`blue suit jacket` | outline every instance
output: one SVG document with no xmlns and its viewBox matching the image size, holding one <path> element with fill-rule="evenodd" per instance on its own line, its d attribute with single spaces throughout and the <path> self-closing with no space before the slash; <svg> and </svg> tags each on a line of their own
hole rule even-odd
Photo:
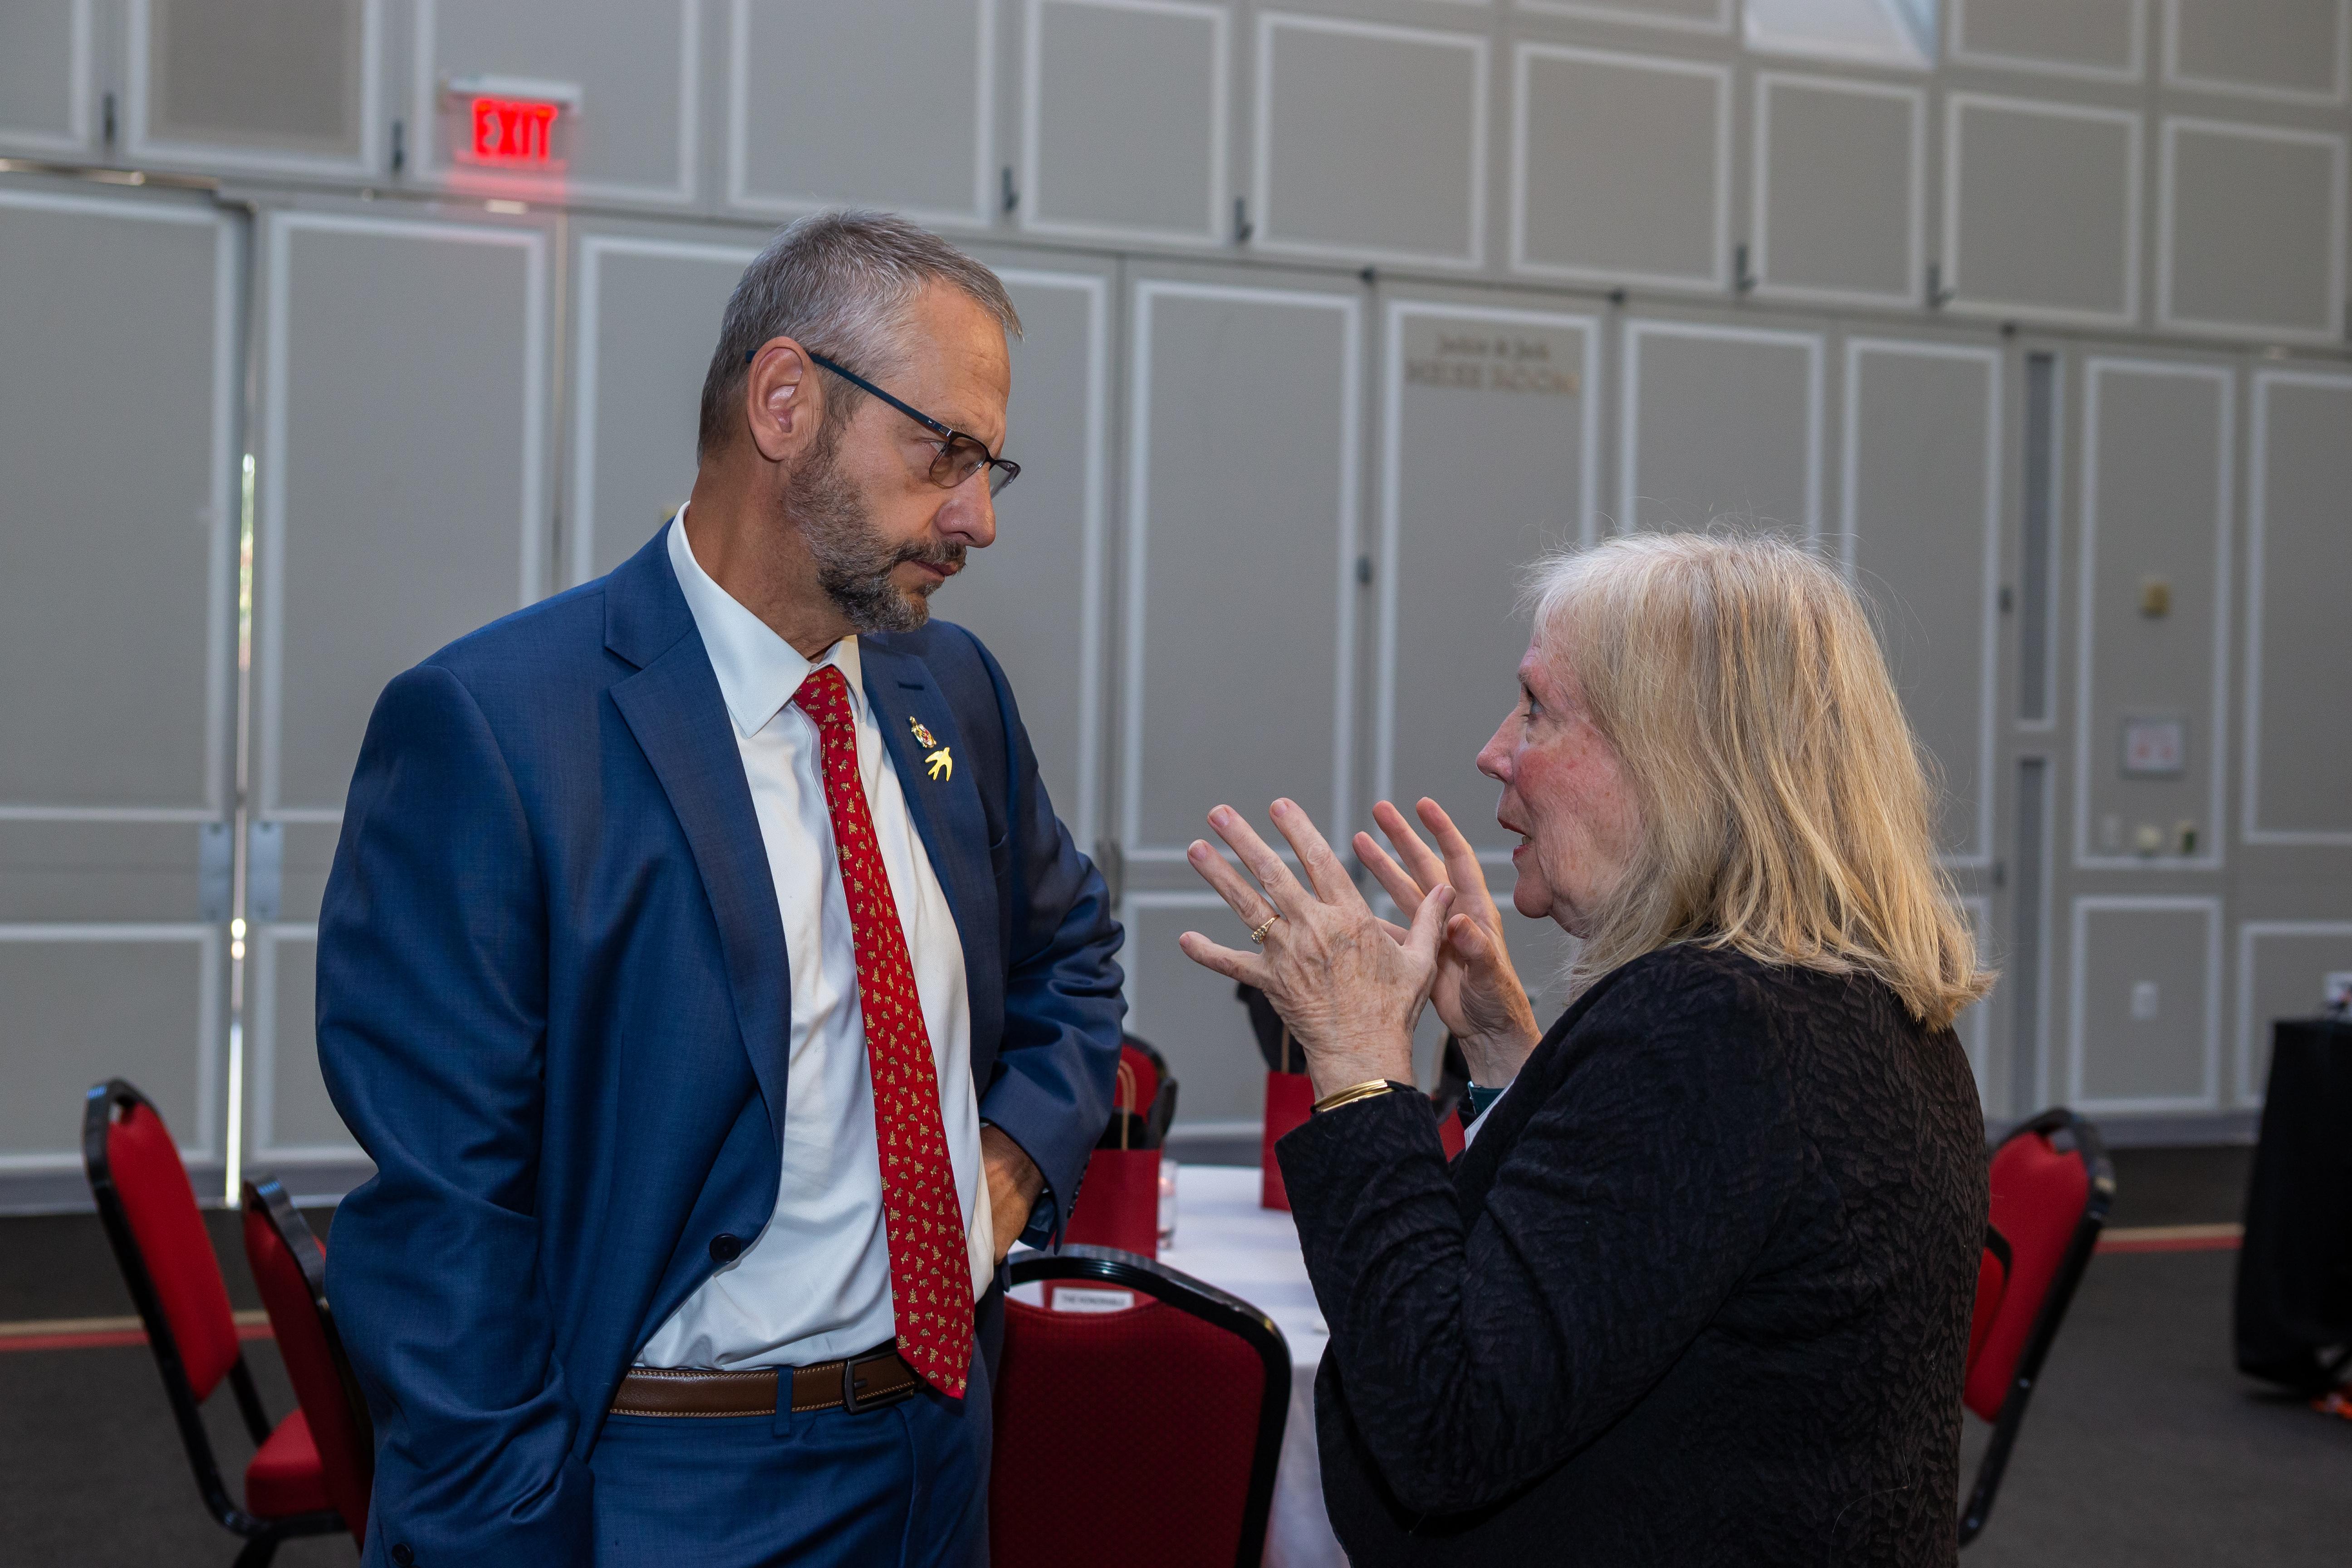
<svg viewBox="0 0 2352 1568">
<path fill-rule="evenodd" d="M 332 1234 L 328 1289 L 376 1420 L 379 1454 L 366 1556 L 405 1542 L 418 1564 L 581 1563 L 592 1557 L 589 1454 L 616 1383 L 646 1339 L 713 1269 L 712 1238 L 757 1237 L 778 1195 L 791 1007 L 780 915 L 736 741 L 709 660 L 667 559 L 666 530 L 613 574 L 497 622 L 394 679 L 377 703 L 360 757 L 319 927 L 318 1041 L 328 1089 L 379 1173 L 342 1202 Z M 878 714 L 915 717 L 952 750 L 952 773 L 934 781 L 905 722 L 881 724 L 917 827 L 954 914 L 963 949 L 981 1112 L 1031 1154 L 1049 1185 L 1026 1236 L 1041 1245 L 1055 1233 L 1108 1112 L 1124 1008 L 1115 923 L 1103 881 L 1054 816 L 1003 670 L 970 633 L 938 622 L 917 633 L 861 639 L 864 686 Z"/>
</svg>

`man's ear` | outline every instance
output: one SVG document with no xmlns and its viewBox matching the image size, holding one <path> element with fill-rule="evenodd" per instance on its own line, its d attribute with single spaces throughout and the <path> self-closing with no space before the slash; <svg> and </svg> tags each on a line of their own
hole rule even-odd
<svg viewBox="0 0 2352 1568">
<path fill-rule="evenodd" d="M 747 373 L 744 403 L 748 429 L 754 448 L 770 463 L 786 463 L 797 459 L 814 441 L 824 419 L 823 387 L 805 350 L 793 339 L 779 335 L 754 350 Z"/>
</svg>

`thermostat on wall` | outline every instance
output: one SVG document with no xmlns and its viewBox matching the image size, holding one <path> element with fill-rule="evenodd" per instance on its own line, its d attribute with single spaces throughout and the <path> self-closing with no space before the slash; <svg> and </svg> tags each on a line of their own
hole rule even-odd
<svg viewBox="0 0 2352 1568">
<path fill-rule="evenodd" d="M 2123 721 L 2121 772 L 2126 777 L 2179 777 L 2185 772 L 2185 721 L 2178 715 L 2126 715 Z"/>
</svg>

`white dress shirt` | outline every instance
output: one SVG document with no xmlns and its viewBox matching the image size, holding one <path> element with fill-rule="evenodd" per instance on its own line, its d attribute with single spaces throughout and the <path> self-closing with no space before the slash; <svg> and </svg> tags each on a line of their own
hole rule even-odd
<svg viewBox="0 0 2352 1568">
<path fill-rule="evenodd" d="M 671 563 L 708 653 L 733 726 L 776 893 L 790 983 L 789 1058 L 781 1180 L 774 1211 L 758 1238 L 689 1296 L 641 1349 L 639 1364 L 656 1367 L 746 1368 L 807 1364 L 862 1352 L 896 1335 L 869 1062 L 857 988 L 854 939 L 820 768 L 823 745 L 814 722 L 790 700 L 814 668 L 831 663 L 845 677 L 855 710 L 859 772 L 906 940 L 936 1067 L 945 1139 L 967 1226 L 975 1300 L 994 1278 L 993 1223 L 981 1155 L 978 1099 L 970 1067 L 970 1021 L 963 956 L 953 916 L 915 826 L 861 680 L 858 640 L 845 637 L 813 664 L 711 579 L 688 548 L 682 508 L 667 540 Z"/>
</svg>

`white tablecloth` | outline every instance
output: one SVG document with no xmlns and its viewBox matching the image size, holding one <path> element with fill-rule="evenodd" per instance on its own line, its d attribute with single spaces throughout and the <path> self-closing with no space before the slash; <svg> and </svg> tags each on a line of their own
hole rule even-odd
<svg viewBox="0 0 2352 1568">
<path fill-rule="evenodd" d="M 1264 1560 L 1268 1568 L 1344 1568 L 1347 1559 L 1330 1528 L 1322 1494 L 1315 1427 L 1313 1383 L 1329 1335 L 1314 1297 L 1290 1214 L 1259 1206 L 1261 1174 L 1255 1167 L 1180 1165 L 1177 1172 L 1177 1214 L 1172 1245 L 1161 1248 L 1160 1262 L 1257 1306 L 1280 1327 L 1292 1358 L 1293 1385 Z"/>
</svg>

